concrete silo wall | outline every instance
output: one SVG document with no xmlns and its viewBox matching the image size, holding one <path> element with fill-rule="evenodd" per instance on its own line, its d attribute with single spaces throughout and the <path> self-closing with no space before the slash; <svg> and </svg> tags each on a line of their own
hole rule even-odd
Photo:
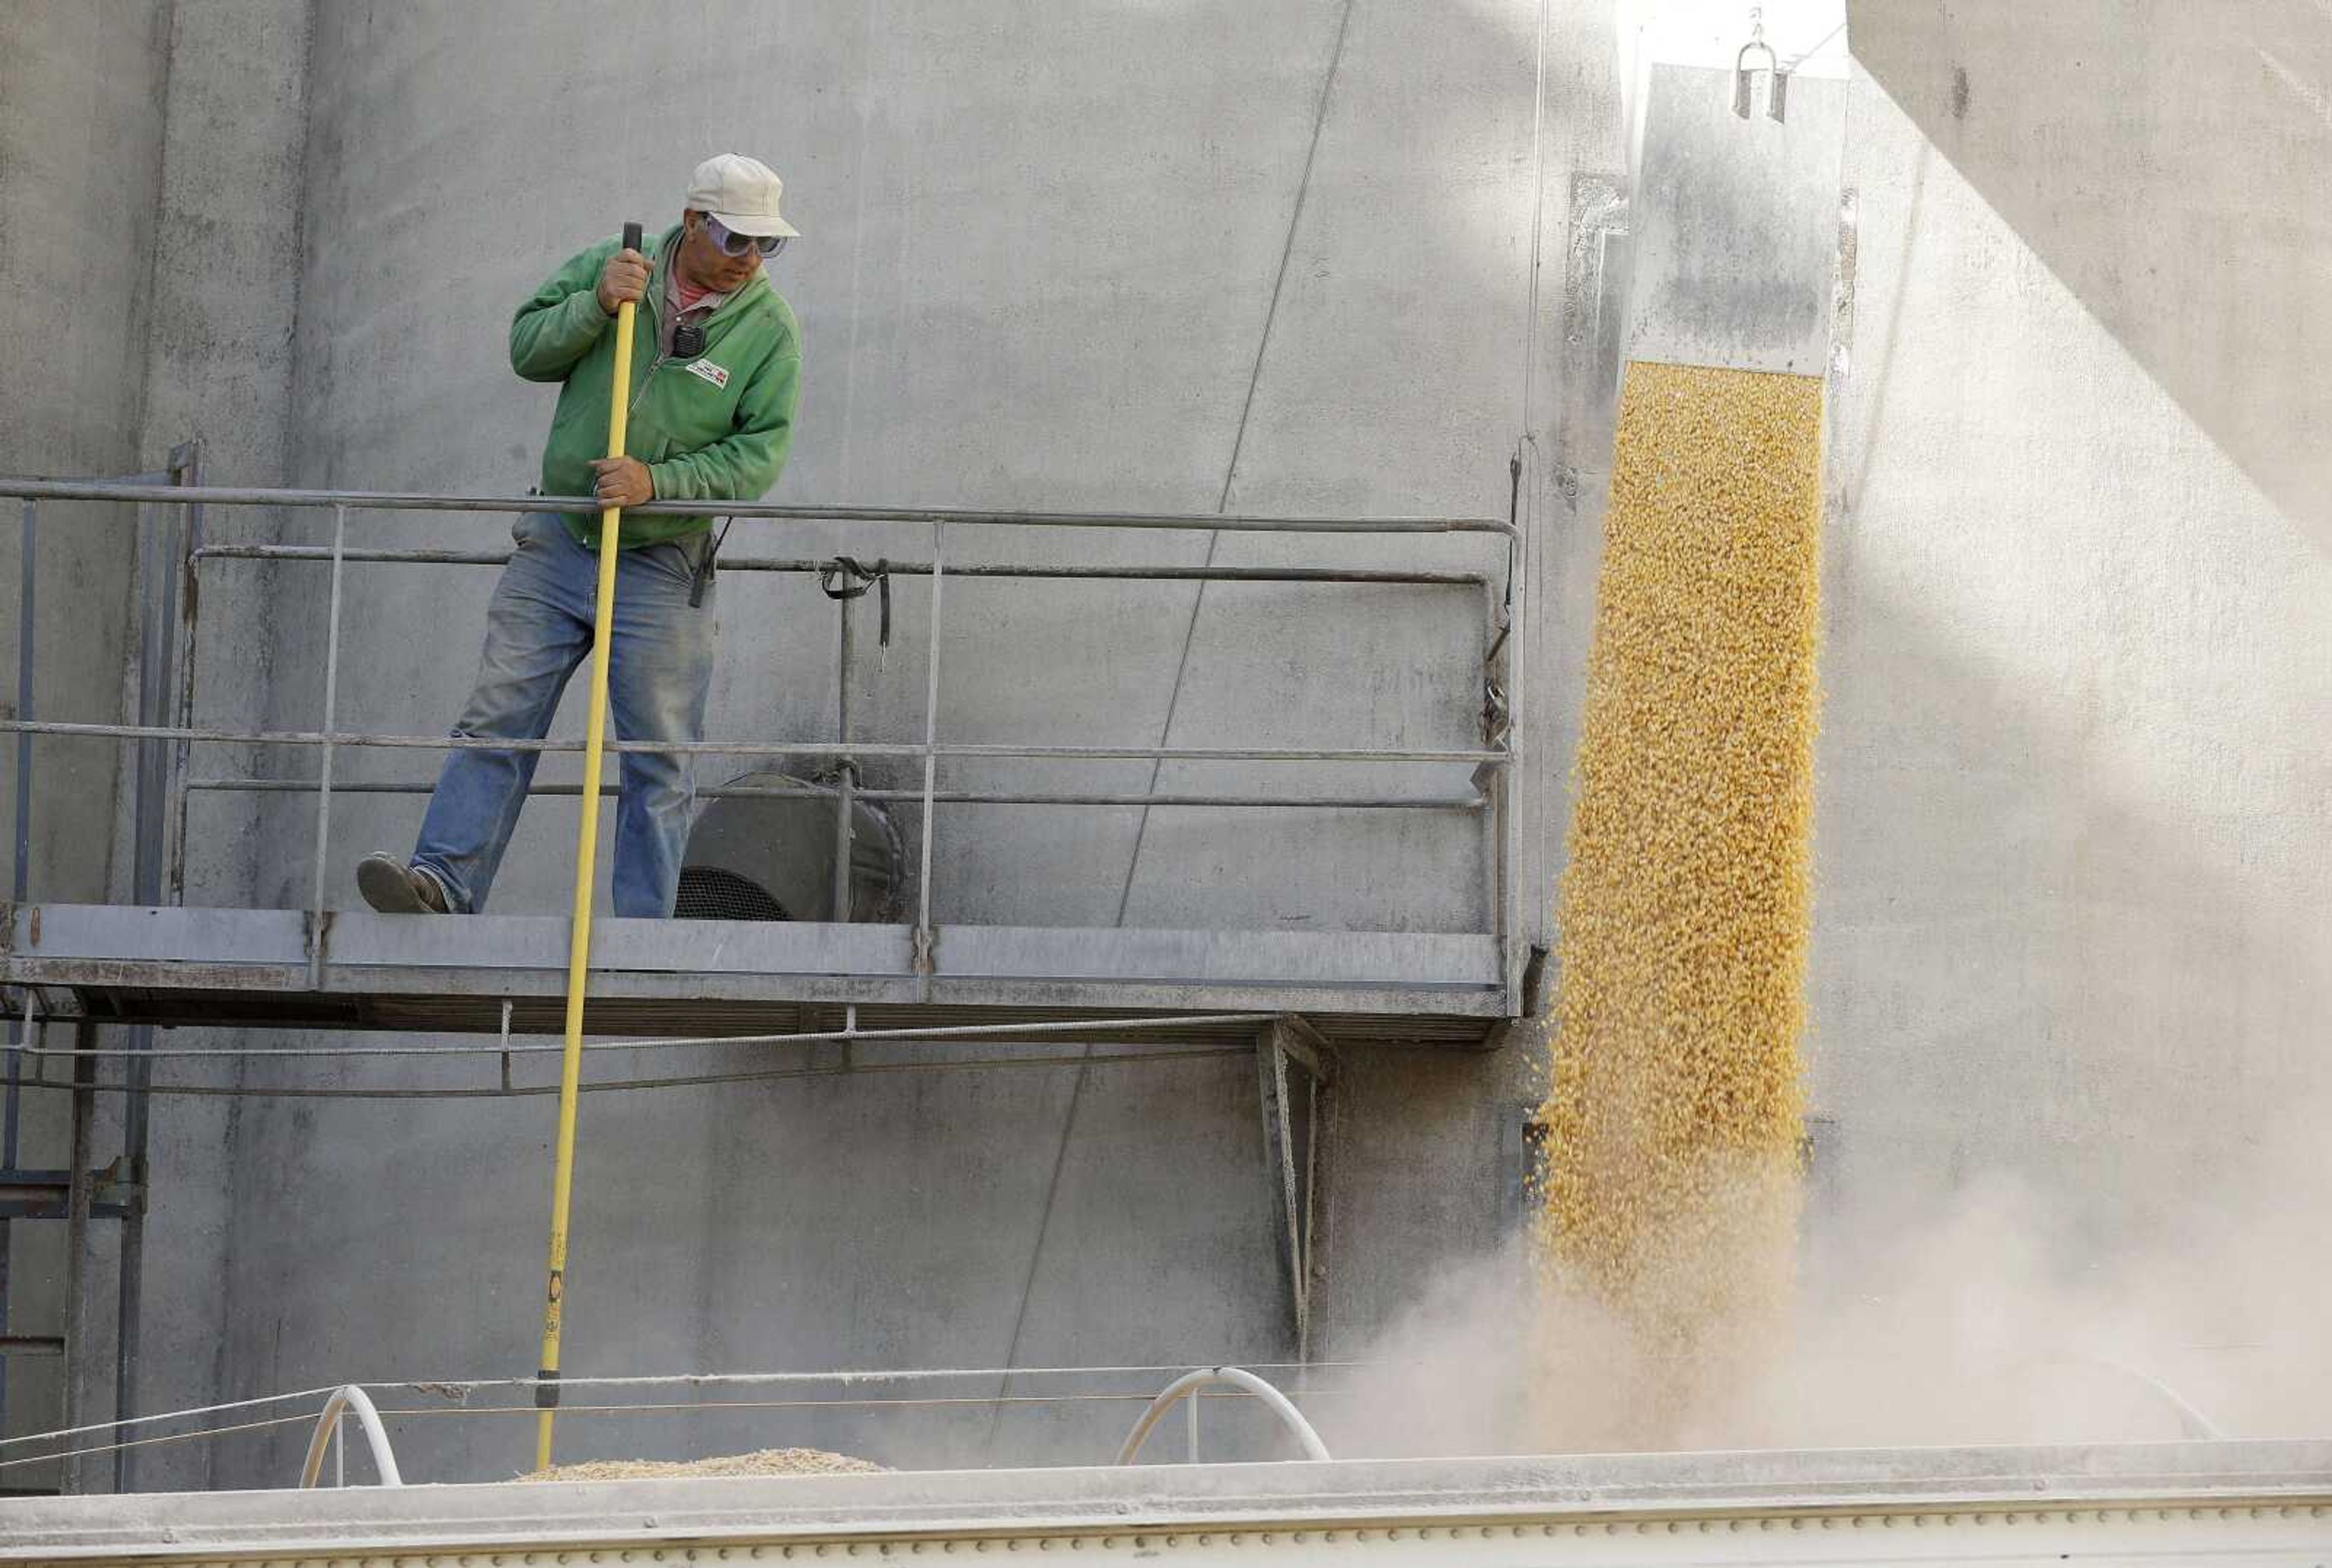
<svg viewBox="0 0 2332 1568">
<path fill-rule="evenodd" d="M 731 145 L 776 163 L 806 236 L 774 268 L 806 331 L 805 406 L 784 500 L 989 506 L 1503 514 L 1508 456 L 1527 434 L 1525 578 L 1544 612 L 1532 653 L 1531 932 L 1544 938 L 1608 463 L 1608 389 L 1579 377 L 1595 281 L 1570 223 L 1622 167 L 1609 7 L 1548 5 L 1545 110 L 1535 147 L 1537 5 L 1310 4 L 1184 6 L 715 5 L 684 21 L 544 5 L 177 8 L 163 212 L 231 212 L 230 231 L 169 222 L 154 284 L 225 330 L 101 387 L 91 431 L 137 404 L 186 410 L 119 458 L 94 444 L 72 465 L 148 460 L 184 426 L 238 454 L 215 478 L 506 491 L 530 483 L 550 399 L 502 368 L 507 313 L 554 262 L 630 216 L 669 222 L 693 159 Z M 2329 946 L 2324 424 L 2324 32 L 2299 0 L 2183 7 L 2060 6 L 1856 6 L 1846 167 L 1857 244 L 1843 372 L 1830 387 L 1811 1036 L 1815 1247 L 1905 1234 L 2001 1174 L 2046 1196 L 2054 1267 L 2144 1250 L 2167 1190 L 2260 1220 L 2237 1168 L 2315 1101 Z M 1274 1359 L 1287 1353 L 1249 1063 L 1233 1057 L 1146 1068 L 858 1076 L 587 1101 L 570 1324 L 575 1370 Z M 246 1103 L 215 1120 L 169 1102 L 153 1233 L 191 1237 L 148 1297 L 149 1329 L 185 1342 L 152 1405 L 377 1376 L 530 1369 L 550 1116 L 544 1101 Z M 950 590 L 941 734 L 965 740 L 1469 744 L 1477 623 L 1438 589 L 980 584 Z M 1468 844 L 1448 823 L 980 808 L 939 823 L 935 908 L 941 921 L 1460 930 L 1484 913 Z M 1486 1059 L 1354 1053 L 1340 1079 L 1323 1317 L 1330 1350 L 1361 1349 L 1458 1257 L 1496 1244 L 1528 1077 L 1520 1052 Z M 352 574 L 340 719 L 362 729 L 435 729 L 469 682 L 490 572 L 374 566 Z M 673 1454 L 773 1440 L 830 1441 L 896 1459 L 1100 1454 L 1122 1422 L 1110 1406 L 893 1427 L 823 1415 L 579 1426 L 581 1451 Z M 729 578 L 713 733 L 829 736 L 832 612 L 798 581 Z M 291 568 L 234 589 L 205 690 L 230 721 L 308 725 L 321 697 L 320 579 Z M 208 801 L 194 878 L 217 902 L 299 903 L 311 815 Z M 921 733 L 923 599 L 904 581 L 887 659 L 862 636 L 855 705 L 867 733 Z M 1022 534 L 963 539 L 962 559 L 1196 560 L 1208 539 Z M 488 1476 L 523 1460 L 523 1417 L 416 1429 L 414 1475 Z M 559 906 L 571 808 L 542 801 L 520 833 L 495 907 Z M 740 527 L 734 549 L 920 556 L 913 532 Z M 274 117 L 176 110 L 236 101 L 252 61 L 189 43 L 193 22 L 265 39 Z M 966 769 L 961 783 L 1141 788 L 1146 763 Z M 341 856 L 408 842 L 418 804 L 375 796 L 338 814 Z M 290 1460 L 251 1438 L 207 1468 L 157 1454 L 154 1478 L 272 1484 Z M 1496 566 L 1481 547 L 1353 546 L 1350 561 Z M 407 543 L 493 540 L 492 524 L 417 516 L 371 527 Z M 263 389 L 246 419 L 199 431 L 203 379 Z M 1168 769 L 1161 784 L 1284 785 L 1286 769 Z M 2232 1399 L 2269 1382 L 2240 1354 L 2186 1369 Z M 425 777 L 411 756 L 342 758 L 343 777 Z M 1292 546 L 1221 538 L 1218 563 L 1289 559 Z M 1530 364 L 1534 215 L 1544 222 L 1537 364 Z M 158 137 L 137 93 L 104 123 Z M 266 321 L 288 335 L 223 375 Z M 249 524 L 318 539 L 311 515 Z M 280 211 L 296 237 L 253 244 Z"/>
<path fill-rule="evenodd" d="M 999 508 L 1503 516 L 1524 407 L 1534 218 L 1560 230 L 1571 127 L 1601 136 L 1608 101 L 1551 104 L 1546 165 L 1534 156 L 1537 9 L 1310 4 L 1161 8 L 723 5 L 687 22 L 559 7 L 320 7 L 311 52 L 294 405 L 283 477 L 301 485 L 516 491 L 532 483 L 551 396 L 509 375 L 502 344 L 511 309 L 553 265 L 630 217 L 674 222 L 689 167 L 727 147 L 772 162 L 803 234 L 770 269 L 804 324 L 804 406 L 779 500 Z M 1251 1060 L 1238 1056 L 1156 1066 L 862 1076 L 588 1100 L 569 1315 L 571 1371 L 1278 1360 L 1290 1353 Z M 1485 607 L 1478 589 L 965 580 L 947 589 L 941 734 L 956 741 L 1464 748 L 1476 744 Z M 225 1386 L 273 1387 L 357 1372 L 533 1365 L 550 1102 L 249 1104 L 236 1132 Z M 960 807 L 937 822 L 933 903 L 942 923 L 1480 930 L 1490 913 L 1476 819 L 1415 813 L 1056 811 Z M 1437 1257 L 1495 1242 L 1510 1105 L 1481 1064 L 1390 1059 L 1349 1069 L 1342 1195 L 1383 1260 L 1333 1286 L 1368 1323 Z M 339 716 L 353 727 L 425 733 L 451 722 L 473 671 L 491 571 L 376 566 L 352 569 Z M 711 734 L 831 738 L 834 612 L 804 579 L 730 575 Z M 1496 540 L 1337 541 L 957 530 L 951 560 L 1158 564 L 1311 562 L 1505 569 Z M 790 1436 L 917 1460 L 1102 1453 L 1132 1413 L 1108 1406 L 873 1420 L 805 1416 Z M 888 654 L 862 612 L 853 698 L 859 737 L 921 737 L 928 598 L 920 580 L 900 579 Z M 286 572 L 267 618 L 271 722 L 305 728 L 320 703 L 321 578 Z M 1159 788 L 1462 793 L 1463 769 L 1164 768 Z M 678 1454 L 785 1439 L 764 1418 L 569 1423 L 562 1453 Z M 493 895 L 497 912 L 564 908 L 574 807 L 554 798 L 530 808 Z M 741 524 L 737 553 L 925 559 L 927 531 Z M 412 1435 L 418 1473 L 492 1475 L 524 1458 L 522 1422 L 438 1422 Z M 1142 789 L 1149 763 L 980 764 L 942 777 L 968 788 Z M 289 801 L 261 814 L 262 904 L 304 900 L 311 810 Z M 374 795 L 335 809 L 341 855 L 409 844 L 420 802 Z M 366 524 L 402 543 L 496 543 L 502 521 L 404 514 Z M 428 778 L 434 759 L 343 753 L 341 778 Z M 270 1480 L 287 1439 L 220 1462 L 217 1479 Z M 283 523 L 285 539 L 323 538 L 313 513 Z M 750 1047 L 707 1065 L 769 1064 Z"/>
</svg>

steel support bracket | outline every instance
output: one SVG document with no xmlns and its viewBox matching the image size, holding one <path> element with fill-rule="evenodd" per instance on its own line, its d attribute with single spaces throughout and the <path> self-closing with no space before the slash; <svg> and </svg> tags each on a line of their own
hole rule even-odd
<svg viewBox="0 0 2332 1568">
<path fill-rule="evenodd" d="M 1333 1080 L 1333 1044 L 1300 1014 L 1285 1013 L 1276 1020 L 1283 1028 L 1279 1038 L 1280 1047 L 1292 1057 L 1323 1087 Z"/>
<path fill-rule="evenodd" d="M 307 952 L 309 990 L 315 992 L 323 991 L 335 912 L 330 909 L 318 909 L 303 913 Z"/>
<path fill-rule="evenodd" d="M 65 1219 L 72 1181 L 65 1170 L 0 1170 L 0 1219 Z M 135 1209 L 142 1211 L 147 1199 L 144 1187 L 123 1178 L 120 1159 L 91 1172 L 91 1218 L 120 1219 Z"/>
<path fill-rule="evenodd" d="M 1257 1030 L 1257 1046 L 1259 1095 L 1268 1178 L 1281 1244 L 1274 1248 L 1280 1260 L 1297 1362 L 1311 1360 L 1313 1289 L 1325 1271 L 1315 1247 L 1315 1217 L 1320 1197 L 1324 1123 L 1322 1113 L 1332 1078 L 1333 1056 L 1325 1041 L 1309 1024 L 1293 1015 L 1284 1015 Z"/>
<path fill-rule="evenodd" d="M 1479 716 L 1479 732 L 1482 744 L 1487 747 L 1503 747 L 1510 737 L 1512 725 L 1511 703 L 1506 690 L 1496 673 L 1486 673 L 1483 678 L 1483 704 Z M 1491 770 L 1477 766 L 1474 781 L 1478 791 L 1481 788 L 1483 773 Z"/>
</svg>

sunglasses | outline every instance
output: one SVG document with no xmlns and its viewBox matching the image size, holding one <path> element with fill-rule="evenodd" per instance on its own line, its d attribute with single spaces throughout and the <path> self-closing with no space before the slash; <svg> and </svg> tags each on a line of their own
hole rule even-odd
<svg viewBox="0 0 2332 1568">
<path fill-rule="evenodd" d="M 720 223 L 718 219 L 707 214 L 704 220 L 706 233 L 722 254 L 731 257 L 741 257 L 756 249 L 764 258 L 776 256 L 784 248 L 788 235 L 755 236 L 734 234 Z"/>
</svg>

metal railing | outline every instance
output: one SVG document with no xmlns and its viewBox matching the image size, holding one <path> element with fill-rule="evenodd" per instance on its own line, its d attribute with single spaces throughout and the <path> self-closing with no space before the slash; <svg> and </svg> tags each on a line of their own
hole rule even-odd
<svg viewBox="0 0 2332 1568">
<path fill-rule="evenodd" d="M 1481 815 L 1490 931 L 1504 951 L 1515 927 L 1512 773 L 1521 700 L 1524 598 L 1514 570 L 1519 536 L 1513 521 L 1463 518 L 1374 519 L 814 506 L 722 502 L 721 513 L 737 518 L 917 526 L 929 531 L 929 559 L 887 563 L 893 574 L 930 578 L 922 738 L 876 741 L 851 734 L 851 599 L 836 599 L 836 740 L 727 738 L 690 742 L 610 741 L 608 751 L 835 760 L 839 833 L 858 799 L 915 803 L 922 808 L 915 855 L 915 952 L 930 952 L 934 808 L 955 804 L 1458 811 Z M 335 795 L 427 793 L 427 782 L 336 781 L 335 757 L 342 747 L 579 752 L 582 742 L 341 731 L 337 723 L 345 569 L 351 563 L 487 566 L 507 561 L 507 550 L 349 546 L 352 512 L 594 511 L 596 503 L 581 498 L 470 495 L 0 478 L 0 495 L 20 500 L 24 519 L 19 712 L 0 723 L 17 737 L 17 897 L 22 900 L 33 809 L 30 745 L 34 736 L 109 739 L 139 746 L 138 818 L 140 860 L 162 874 L 140 879 L 142 898 L 184 899 L 189 798 L 202 792 L 312 793 L 317 797 L 310 913 L 325 915 Z M 940 737 L 943 583 L 951 578 L 1426 586 L 1475 590 L 1481 596 L 1481 745 L 1477 749 L 1075 745 L 946 741 Z M 141 552 L 139 723 L 42 719 L 33 712 L 31 613 L 38 509 L 43 502 L 105 502 L 179 509 L 183 523 L 159 550 Z M 320 564 L 330 574 L 321 726 L 313 730 L 236 729 L 196 722 L 196 654 L 201 574 L 215 566 L 251 561 Z M 1501 570 L 1387 569 L 1336 566 L 949 565 L 950 530 L 1001 527 L 1100 531 L 1162 531 L 1307 535 L 1489 534 L 1506 540 Z M 938 788 L 941 758 L 1468 764 L 1476 770 L 1474 796 L 1285 795 L 1155 789 L 1050 792 Z M 333 516 L 330 546 L 205 541 L 204 510 L 217 506 L 321 509 Z M 189 753 L 197 743 L 305 748 L 320 756 L 315 780 L 194 774 Z M 858 784 L 856 762 L 879 758 L 922 762 L 919 788 L 871 789 Z M 722 571 L 815 575 L 831 563 L 794 557 L 723 558 Z M 702 514 L 704 502 L 661 502 L 630 510 L 645 514 Z M 795 792 L 714 784 L 697 792 L 706 798 Z M 533 785 L 532 794 L 579 795 L 580 785 Z"/>
<path fill-rule="evenodd" d="M 1280 1390 L 1253 1372 L 1236 1366 L 1218 1366 L 1190 1372 L 1171 1382 L 1146 1408 L 1121 1446 L 1113 1462 L 1118 1467 L 1133 1465 L 1146 1439 L 1174 1404 L 1184 1403 L 1189 1413 L 1188 1450 L 1190 1462 L 1199 1463 L 1199 1400 L 1204 1388 L 1229 1387 L 1259 1400 L 1302 1447 L 1307 1458 L 1327 1462 L 1333 1457 L 1311 1422 Z"/>
<path fill-rule="evenodd" d="M 1334 1360 L 1307 1363 L 1252 1362 L 1244 1369 L 1133 1365 L 859 1369 L 817 1372 L 587 1375 L 561 1378 L 563 1415 L 609 1420 L 668 1419 L 683 1425 L 708 1418 L 763 1423 L 756 1441 L 830 1441 L 807 1424 L 835 1417 L 928 1421 L 951 1415 L 1012 1410 L 1044 1411 L 1056 1419 L 1080 1408 L 1142 1407 L 1145 1432 L 1163 1409 L 1155 1379 L 1172 1376 L 1170 1394 L 1212 1387 L 1217 1409 L 1258 1405 L 1317 1459 L 1329 1457 L 1299 1402 L 1324 1408 L 1364 1392 L 1363 1377 L 1403 1363 Z M 0 1489 L 37 1470 L 85 1459 L 187 1445 L 250 1444 L 302 1426 L 311 1433 L 298 1473 L 301 1488 L 320 1485 L 326 1458 L 339 1458 L 335 1443 L 348 1410 L 356 1409 L 384 1486 L 408 1485 L 389 1443 L 389 1428 L 415 1434 L 428 1450 L 433 1424 L 533 1420 L 540 1378 L 387 1380 L 306 1389 L 0 1437 Z M 1286 1395 L 1252 1370 L 1302 1376 L 1305 1386 Z"/>
<path fill-rule="evenodd" d="M 728 504 L 729 517 L 912 529 L 929 534 L 928 559 L 886 561 L 893 576 L 929 579 L 922 735 L 907 740 L 863 737 L 852 726 L 853 601 L 836 599 L 833 740 L 743 738 L 690 743 L 616 742 L 611 750 L 832 759 L 838 841 L 858 799 L 919 806 L 913 959 L 927 985 L 932 970 L 932 846 L 936 807 L 1294 808 L 1469 814 L 1478 819 L 1489 927 L 1514 989 L 1514 774 L 1526 608 L 1515 571 L 1519 535 L 1511 519 L 1382 519 Z M 504 563 L 508 550 L 350 544 L 350 520 L 403 513 L 597 510 L 584 499 L 213 486 L 201 483 L 200 453 L 189 443 L 159 473 L 73 481 L 0 477 L 0 494 L 21 503 L 16 704 L 0 724 L 14 740 L 14 864 L 8 898 L 30 904 L 40 810 L 33 760 L 39 737 L 91 737 L 133 747 L 129 900 L 136 906 L 183 904 L 186 893 L 189 802 L 199 793 L 314 794 L 316 804 L 308 909 L 310 986 L 321 989 L 334 798 L 427 793 L 429 783 L 339 779 L 340 748 L 579 751 L 578 741 L 507 741 L 342 730 L 339 721 L 345 577 L 350 564 L 481 567 Z M 1312 585 L 1325 588 L 1425 588 L 1479 597 L 1480 747 L 1471 749 L 1168 746 L 972 743 L 941 740 L 942 598 L 950 578 L 1133 581 Z M 98 502 L 134 509 L 96 521 L 135 530 L 131 723 L 46 715 L 38 702 L 36 616 L 43 506 Z M 329 572 L 321 722 L 315 730 L 238 729 L 205 722 L 196 706 L 204 578 L 252 562 Z M 1342 540 L 1400 535 L 1491 535 L 1504 545 L 1481 569 L 1352 567 L 1330 559 L 1267 566 L 951 562 L 948 547 L 964 531 L 999 527 L 1102 531 L 1259 534 Z M 123 1227 L 115 1393 L 124 1409 L 133 1404 L 139 1353 L 135 1303 L 141 1286 L 144 1203 L 90 1204 L 86 1136 L 76 1140 L 71 1176 L 17 1169 L 23 1066 L 46 1055 L 28 1048 L 29 1002 L 8 1010 L 5 1085 L 0 1104 L 0 1353 L 14 1349 L 5 1311 L 8 1214 L 65 1213 L 76 1257 L 91 1216 L 118 1219 Z M 1470 795 L 1160 789 L 1158 768 L 1169 760 L 1470 764 Z M 1144 789 L 940 788 L 940 759 L 1151 760 Z M 144 1191 L 154 1051 L 149 1025 L 131 1024 L 119 1084 L 98 1085 L 92 1051 L 76 1052 L 73 1097 L 82 1112 L 98 1086 L 121 1091 L 127 1191 Z M 330 512 L 330 544 L 208 540 L 205 512 L 223 506 Z M 195 772 L 195 747 L 225 744 L 315 751 L 314 779 Z M 815 558 L 741 554 L 722 559 L 722 571 L 814 578 L 832 563 Z M 915 788 L 866 788 L 856 764 L 879 758 L 921 764 Z M 698 790 L 707 799 L 800 793 L 733 782 Z M 117 1487 L 134 1486 L 135 1449 L 115 1452 Z M 530 794 L 579 795 L 586 783 L 536 783 Z M 635 509 L 647 514 L 702 512 L 702 505 L 663 503 Z M 5 1410 L 7 1355 L 0 1353 L 0 1410 Z"/>
<path fill-rule="evenodd" d="M 331 1392 L 317 1421 L 301 1468 L 298 1487 L 308 1490 L 317 1486 L 328 1450 L 335 1465 L 335 1487 L 346 1486 L 344 1419 L 349 1410 L 356 1411 L 376 1468 L 379 1486 L 399 1488 L 405 1484 L 378 1411 L 362 1385 L 347 1384 Z"/>
<path fill-rule="evenodd" d="M 766 1422 L 757 1439 L 769 1444 L 831 1440 L 811 1423 L 836 1417 L 924 1420 L 963 1410 L 1043 1410 L 1057 1418 L 1076 1407 L 1140 1407 L 1136 1427 L 1117 1450 L 1115 1463 L 1128 1464 L 1177 1401 L 1189 1412 L 1202 1391 L 1219 1410 L 1253 1403 L 1295 1439 L 1310 1459 L 1331 1458 L 1313 1418 L 1349 1433 L 1360 1429 L 1389 1379 L 1409 1384 L 1432 1369 L 1429 1362 L 1371 1358 L 1190 1367 L 1184 1364 L 1000 1367 L 856 1368 L 819 1371 L 590 1375 L 563 1377 L 563 1414 L 614 1420 L 666 1418 L 683 1424 L 711 1418 Z M 252 1443 L 275 1432 L 305 1427 L 311 1434 L 301 1471 L 303 1487 L 320 1480 L 322 1445 L 358 1397 L 374 1411 L 379 1474 L 404 1478 L 387 1439 L 389 1427 L 417 1434 L 420 1448 L 431 1451 L 431 1424 L 533 1420 L 539 1378 L 439 1376 L 312 1387 L 181 1409 L 148 1411 L 0 1438 L 0 1491 L 33 1470 L 84 1458 L 190 1444 Z M 2251 1441 L 2221 1429 L 2153 1374 L 2127 1364 L 2069 1352 L 1992 1369 L 2004 1376 L 2032 1368 L 2087 1364 L 2136 1380 L 2160 1398 L 2186 1441 Z M 2157 1443 L 2161 1438 L 2134 1429 L 2096 1439 Z M 1284 1391 L 1259 1373 L 1301 1382 Z M 1873 1362 L 1872 1378 L 1891 1376 L 1892 1363 Z M 1185 1458 L 1201 1459 L 1193 1435 Z M 1256 1441 L 1251 1422 L 1242 1437 L 1250 1448 Z"/>
</svg>

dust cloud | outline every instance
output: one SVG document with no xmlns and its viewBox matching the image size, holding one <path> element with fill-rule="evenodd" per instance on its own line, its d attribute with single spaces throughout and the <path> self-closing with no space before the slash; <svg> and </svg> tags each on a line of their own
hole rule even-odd
<svg viewBox="0 0 2332 1568">
<path fill-rule="evenodd" d="M 2252 1141 L 2218 1181 L 2117 1196 L 2118 1222 L 2100 1232 L 2090 1200 L 1999 1172 L 1954 1190 L 1858 1203 L 1854 1219 L 1809 1209 L 1776 1338 L 1763 1327 L 1721 1356 L 1722 1324 L 1689 1349 L 1693 1364 L 1679 1377 L 1674 1342 L 1571 1283 L 1526 1238 L 1448 1271 L 1309 1406 L 1337 1457 L 2092 1442 L 2321 1436 L 2332 1383 L 2322 1313 L 2332 1284 L 2332 1165 L 2320 1153 L 2326 1106 L 2288 1113 L 2283 1133 Z"/>
</svg>

